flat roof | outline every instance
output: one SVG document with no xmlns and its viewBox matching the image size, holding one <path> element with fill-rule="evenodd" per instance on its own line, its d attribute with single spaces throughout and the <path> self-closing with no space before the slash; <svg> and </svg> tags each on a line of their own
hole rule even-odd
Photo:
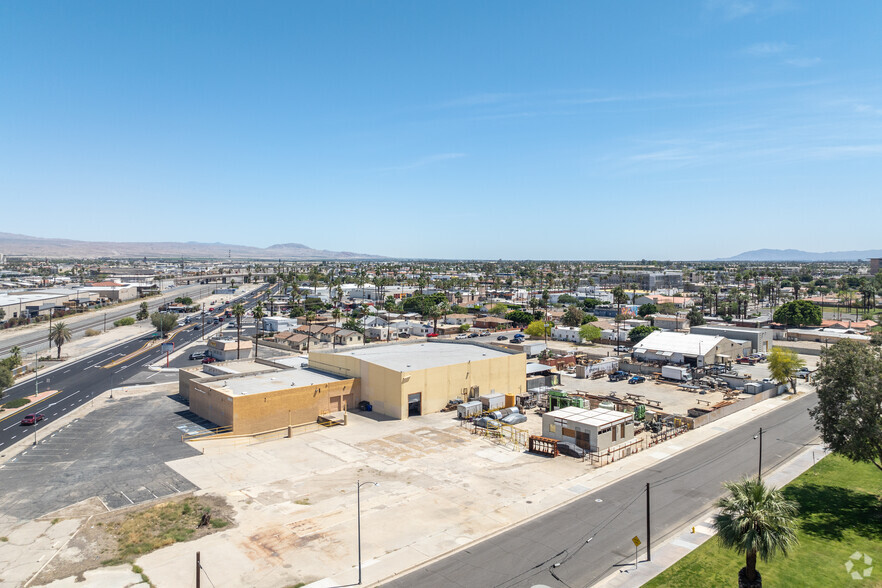
<svg viewBox="0 0 882 588">
<path fill-rule="evenodd" d="M 454 343 L 428 342 L 426 343 L 408 343 L 366 347 L 348 351 L 340 351 L 336 354 L 350 356 L 397 371 L 407 371 L 424 369 L 508 356 L 513 354 L 479 345 L 464 343 Z"/>
<path fill-rule="evenodd" d="M 660 353 L 658 352 L 680 353 L 684 355 L 706 355 L 725 339 L 721 336 L 696 334 L 688 334 L 671 331 L 654 331 L 634 346 L 634 353 Z"/>
<path fill-rule="evenodd" d="M 342 378 L 314 370 L 301 368 L 293 368 L 240 377 L 233 377 L 217 380 L 205 385 L 232 396 L 238 396 L 258 394 L 284 389 L 338 382 L 350 378 Z"/>
<path fill-rule="evenodd" d="M 546 413 L 547 415 L 557 419 L 562 419 L 592 426 L 599 427 L 616 423 L 620 421 L 632 419 L 633 414 L 618 411 L 600 408 L 589 410 L 571 406 Z"/>
</svg>

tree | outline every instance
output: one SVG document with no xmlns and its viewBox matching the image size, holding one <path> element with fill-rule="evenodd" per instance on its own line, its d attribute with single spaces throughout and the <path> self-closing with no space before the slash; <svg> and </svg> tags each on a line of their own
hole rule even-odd
<svg viewBox="0 0 882 588">
<path fill-rule="evenodd" d="M 240 343 L 241 327 L 242 319 L 245 315 L 246 311 L 244 307 L 241 303 L 237 303 L 232 307 L 231 312 L 236 321 L 237 337 L 237 360 L 240 359 Z"/>
<path fill-rule="evenodd" d="M 621 314 L 621 306 L 626 303 L 627 303 L 628 299 L 627 295 L 624 290 L 621 286 L 616 286 L 612 292 L 613 301 L 617 308 L 617 315 Z"/>
<path fill-rule="evenodd" d="M 148 304 L 147 302 L 142 302 L 136 315 L 136 318 L 138 321 L 147 319 L 149 315 Z"/>
<path fill-rule="evenodd" d="M 310 328 L 312 321 L 314 321 L 316 317 L 316 313 L 312 311 L 308 311 L 305 313 L 305 317 L 307 325 L 307 353 L 309 353 L 310 343 L 311 339 L 313 336 Z"/>
<path fill-rule="evenodd" d="M 0 367 L 0 398 L 2 398 L 5 389 L 11 387 L 14 383 L 14 378 L 11 371 L 5 367 Z"/>
<path fill-rule="evenodd" d="M 562 324 L 572 327 L 577 327 L 581 325 L 586 314 L 579 307 L 572 305 L 567 308 L 561 320 Z"/>
<path fill-rule="evenodd" d="M 13 346 L 10 350 L 10 355 L 2 360 L 0 362 L 0 366 L 11 371 L 18 367 L 22 364 L 21 348 L 18 346 Z"/>
<path fill-rule="evenodd" d="M 723 485 L 731 494 L 720 499 L 714 505 L 722 511 L 714 517 L 713 526 L 722 545 L 746 557 L 745 567 L 740 570 L 738 576 L 738 588 L 758 588 L 762 586 L 761 576 L 756 569 L 757 555 L 764 563 L 779 553 L 784 556 L 798 543 L 795 530 L 798 505 L 794 502 L 786 500 L 780 490 L 765 486 L 759 479 L 743 479 L 737 482 L 728 482 Z"/>
<path fill-rule="evenodd" d="M 806 300 L 796 300 L 786 303 L 776 309 L 773 316 L 773 320 L 778 323 L 791 326 L 820 325 L 822 320 L 822 311 L 820 307 L 814 303 Z"/>
<path fill-rule="evenodd" d="M 519 326 L 526 326 L 535 319 L 534 315 L 521 310 L 514 310 L 506 314 L 504 318 L 511 321 L 515 324 Z"/>
<path fill-rule="evenodd" d="M 581 302 L 586 311 L 592 310 L 603 302 L 599 300 L 594 298 L 587 297 Z"/>
<path fill-rule="evenodd" d="M 689 322 L 690 326 L 696 326 L 705 325 L 706 321 L 703 314 L 700 309 L 696 307 L 692 307 L 687 314 L 686 318 Z"/>
<path fill-rule="evenodd" d="M 662 314 L 671 315 L 676 314 L 677 310 L 676 305 L 671 302 L 665 302 L 657 305 L 658 314 Z"/>
<path fill-rule="evenodd" d="M 580 299 L 570 294 L 566 294 L 561 294 L 558 298 L 558 302 L 562 304 L 578 304 Z"/>
<path fill-rule="evenodd" d="M 594 315 L 593 314 L 585 313 L 582 320 L 582 324 L 597 322 L 598 318 Z"/>
<path fill-rule="evenodd" d="M 252 312 L 255 322 L 256 327 L 255 342 L 255 359 L 257 359 L 258 355 L 259 340 L 262 333 L 262 319 L 266 316 L 262 302 L 258 302 L 255 306 Z"/>
<path fill-rule="evenodd" d="M 465 333 L 470 330 L 471 326 L 471 325 L 467 323 L 464 323 L 460 325 L 460 329 L 461 333 Z"/>
<path fill-rule="evenodd" d="M 551 334 L 551 330 L 553 326 L 553 323 L 542 320 L 533 320 L 524 330 L 525 334 L 535 337 L 546 337 Z"/>
<path fill-rule="evenodd" d="M 628 339 L 634 343 L 637 343 L 645 338 L 654 331 L 660 330 L 658 327 L 641 325 L 630 330 L 628 334 Z"/>
<path fill-rule="evenodd" d="M 602 332 L 600 328 L 590 324 L 583 324 L 579 329 L 579 333 L 583 341 L 589 341 L 593 342 L 598 340 L 602 337 Z"/>
<path fill-rule="evenodd" d="M 192 298 L 188 297 L 177 297 L 173 302 L 181 304 L 185 306 L 189 306 L 193 304 L 193 302 Z"/>
<path fill-rule="evenodd" d="M 815 374 L 813 383 L 817 390 L 818 403 L 810 412 L 825 444 L 850 460 L 870 462 L 882 471 L 882 358 L 878 350 L 853 340 L 841 340 L 822 352 L 819 368 Z"/>
<path fill-rule="evenodd" d="M 509 309 L 507 305 L 503 303 L 497 303 L 489 310 L 490 314 L 495 316 L 502 317 L 507 313 Z"/>
<path fill-rule="evenodd" d="M 72 338 L 72 333 L 69 327 L 63 322 L 57 322 L 49 329 L 49 341 L 57 347 L 57 356 L 60 360 L 60 355 L 61 349 L 64 343 L 70 341 Z"/>
<path fill-rule="evenodd" d="M 637 313 L 639 317 L 644 317 L 651 314 L 657 314 L 659 311 L 657 305 L 653 303 L 645 303 L 640 306 Z"/>
<path fill-rule="evenodd" d="M 158 330 L 163 337 L 167 333 L 176 327 L 178 318 L 176 314 L 168 313 L 154 312 L 150 317 L 152 325 Z"/>
<path fill-rule="evenodd" d="M 790 384 L 795 395 L 796 391 L 796 379 L 795 377 L 797 370 L 806 364 L 793 349 L 782 347 L 773 347 L 768 357 L 770 376 L 780 385 Z"/>
</svg>

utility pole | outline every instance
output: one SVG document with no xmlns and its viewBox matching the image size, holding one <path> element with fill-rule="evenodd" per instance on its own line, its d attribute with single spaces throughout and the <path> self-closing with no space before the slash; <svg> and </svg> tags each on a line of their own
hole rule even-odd
<svg viewBox="0 0 882 588">
<path fill-rule="evenodd" d="M 200 552 L 197 551 L 196 556 L 196 588 L 200 588 L 201 574 Z"/>
<path fill-rule="evenodd" d="M 763 430 L 764 429 L 760 428 L 757 436 L 753 437 L 756 439 L 758 436 L 759 442 L 759 455 L 758 476 L 758 481 L 761 482 L 762 468 L 762 442 Z"/>
<path fill-rule="evenodd" d="M 646 484 L 646 547 L 647 561 L 651 561 L 651 542 L 650 519 L 650 484 L 648 481 Z"/>
<path fill-rule="evenodd" d="M 202 320 L 201 337 L 204 342 L 205 335 L 204 331 L 205 327 L 205 304 L 203 301 L 202 306 L 202 316 L 201 314 Z"/>
</svg>

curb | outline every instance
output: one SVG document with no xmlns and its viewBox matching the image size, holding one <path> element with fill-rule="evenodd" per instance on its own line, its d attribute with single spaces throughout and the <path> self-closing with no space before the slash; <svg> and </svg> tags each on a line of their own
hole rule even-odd
<svg viewBox="0 0 882 588">
<path fill-rule="evenodd" d="M 589 493 L 583 493 L 551 507 L 545 510 L 534 514 L 514 524 L 496 531 L 433 557 L 420 563 L 375 581 L 365 584 L 369 586 L 381 586 L 387 582 L 397 579 L 471 547 L 479 543 L 493 538 L 501 534 L 512 530 L 556 510 L 564 507 L 586 496 Z M 596 492 L 636 472 L 632 472 L 624 476 L 609 480 L 600 486 L 591 489 L 590 492 Z M 754 415 L 744 423 L 750 422 L 770 412 L 766 411 L 765 413 Z M 784 403 L 771 409 L 773 411 L 785 405 Z M 667 535 L 662 538 L 662 541 L 666 541 L 671 537 Z M 728 416 L 735 416 L 737 413 Z M 780 464 L 777 469 L 781 468 Z M 648 450 L 643 450 L 642 453 Z"/>
</svg>

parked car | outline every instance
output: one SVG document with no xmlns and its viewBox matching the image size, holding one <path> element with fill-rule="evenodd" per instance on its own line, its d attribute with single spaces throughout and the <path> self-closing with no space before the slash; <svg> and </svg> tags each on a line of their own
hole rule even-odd
<svg viewBox="0 0 882 588">
<path fill-rule="evenodd" d="M 21 421 L 20 425 L 34 425 L 44 419 L 46 417 L 42 414 L 30 414 L 24 416 Z"/>
<path fill-rule="evenodd" d="M 208 364 L 213 363 L 217 361 L 215 358 L 209 356 L 203 358 L 202 361 L 203 364 Z"/>
<path fill-rule="evenodd" d="M 585 454 L 585 450 L 572 443 L 568 442 L 564 442 L 558 441 L 557 446 L 559 453 L 565 455 L 578 458 L 584 458 Z"/>
<path fill-rule="evenodd" d="M 482 336 L 478 333 L 476 332 L 474 333 L 469 333 L 468 336 L 470 338 L 476 338 Z"/>
<path fill-rule="evenodd" d="M 795 373 L 795 377 L 798 378 L 804 379 L 808 379 L 809 376 L 811 372 L 807 367 L 802 367 Z"/>
<path fill-rule="evenodd" d="M 194 325 L 193 331 L 197 331 L 200 330 L 200 325 L 196 325 L 195 327 Z"/>
<path fill-rule="evenodd" d="M 622 345 L 619 345 L 615 347 L 614 351 L 617 352 L 629 352 L 630 348 L 626 346 Z"/>
<path fill-rule="evenodd" d="M 401 332 L 398 336 L 400 338 L 410 338 L 411 335 L 410 334 L 405 332 Z"/>
<path fill-rule="evenodd" d="M 631 377 L 628 381 L 629 384 L 635 384 L 642 383 L 646 381 L 645 377 L 640 375 L 636 375 Z"/>
<path fill-rule="evenodd" d="M 756 360 L 750 357 L 741 357 L 737 359 L 736 358 L 736 363 L 741 364 L 751 365 L 755 365 L 756 364 Z"/>
<path fill-rule="evenodd" d="M 432 333 L 428 333 L 426 336 L 427 338 L 431 338 L 438 337 L 438 334 L 433 332 Z"/>
<path fill-rule="evenodd" d="M 468 335 L 463 333 L 464 334 L 460 334 L 456 335 L 455 339 L 460 340 L 468 338 Z"/>
<path fill-rule="evenodd" d="M 205 356 L 204 352 L 194 352 L 189 355 L 189 360 L 200 360 L 205 358 Z"/>
<path fill-rule="evenodd" d="M 210 311 L 208 312 L 211 312 L 215 310 L 214 307 L 210 307 L 208 310 Z"/>
<path fill-rule="evenodd" d="M 504 335 L 499 335 L 498 337 L 497 335 L 497 340 L 501 341 L 506 340 L 508 340 L 508 337 Z"/>
</svg>

